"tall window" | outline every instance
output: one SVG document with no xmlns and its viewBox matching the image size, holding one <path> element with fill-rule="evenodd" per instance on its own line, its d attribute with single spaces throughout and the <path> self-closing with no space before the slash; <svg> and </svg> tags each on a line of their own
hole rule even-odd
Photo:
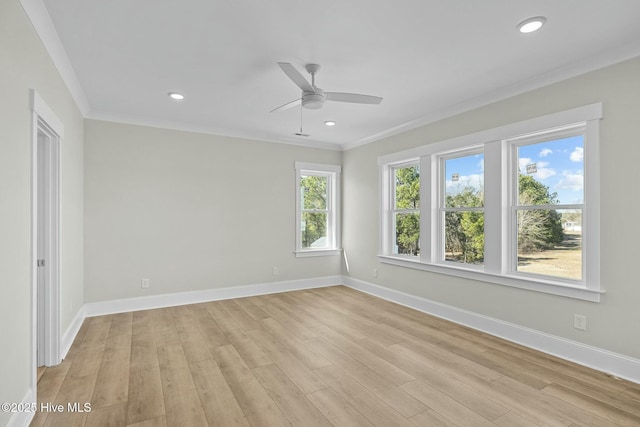
<svg viewBox="0 0 640 427">
<path fill-rule="evenodd" d="M 441 190 L 441 218 L 443 222 L 441 228 L 444 232 L 444 239 L 442 259 L 448 261 L 466 264 L 482 264 L 484 259 L 484 156 L 481 152 L 449 158 L 443 157 L 441 161 L 441 169 L 445 177 L 440 181 L 445 184 Z"/>
<path fill-rule="evenodd" d="M 600 300 L 599 243 L 599 121 L 602 117 L 601 103 L 582 107 L 380 157 L 381 201 L 380 262 L 592 301 Z"/>
<path fill-rule="evenodd" d="M 420 231 L 420 169 L 419 165 L 404 165 L 393 168 L 393 185 L 394 189 L 392 222 L 394 230 L 395 242 L 392 253 L 400 255 L 418 256 L 420 249 L 419 245 Z"/>
<path fill-rule="evenodd" d="M 296 162 L 296 210 L 297 214 L 296 241 L 296 256 L 305 256 L 332 255 L 338 253 L 340 247 L 339 242 L 339 216 L 338 211 L 340 166 Z"/>
<path fill-rule="evenodd" d="M 585 127 L 582 125 L 561 131 L 528 138 L 510 140 L 512 152 L 512 240 L 518 243 L 514 261 L 515 271 L 523 273 L 548 276 L 580 281 L 583 277 L 582 222 L 584 206 L 584 139 Z"/>
</svg>

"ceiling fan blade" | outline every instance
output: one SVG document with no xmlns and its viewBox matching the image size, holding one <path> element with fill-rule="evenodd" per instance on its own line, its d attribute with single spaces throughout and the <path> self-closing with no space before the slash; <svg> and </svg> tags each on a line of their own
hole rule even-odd
<svg viewBox="0 0 640 427">
<path fill-rule="evenodd" d="M 369 104 L 380 104 L 383 98 L 381 97 L 366 95 L 349 93 L 331 92 L 325 92 L 326 99 L 333 101 L 354 103 Z"/>
<path fill-rule="evenodd" d="M 292 64 L 283 62 L 278 62 L 278 64 L 283 71 L 298 87 L 304 91 L 311 92 L 316 92 L 312 86 L 305 78 Z"/>
<path fill-rule="evenodd" d="M 299 98 L 294 100 L 276 108 L 270 111 L 270 113 L 281 111 L 294 107 L 301 104 L 301 98 Z"/>
</svg>

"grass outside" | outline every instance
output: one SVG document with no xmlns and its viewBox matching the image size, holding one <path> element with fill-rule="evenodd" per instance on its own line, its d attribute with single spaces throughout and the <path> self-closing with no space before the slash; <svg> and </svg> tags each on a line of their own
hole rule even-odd
<svg viewBox="0 0 640 427">
<path fill-rule="evenodd" d="M 582 236 L 580 232 L 570 231 L 565 231 L 564 236 L 564 241 L 560 244 L 552 249 L 533 253 L 522 254 L 518 254 L 518 271 L 522 272 L 554 276 L 562 278 L 580 280 L 582 277 Z"/>
</svg>

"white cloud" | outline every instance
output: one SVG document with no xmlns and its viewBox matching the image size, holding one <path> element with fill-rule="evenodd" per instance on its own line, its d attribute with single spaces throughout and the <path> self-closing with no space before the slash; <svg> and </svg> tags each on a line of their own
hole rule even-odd
<svg viewBox="0 0 640 427">
<path fill-rule="evenodd" d="M 530 164 L 536 164 L 537 173 L 532 174 L 536 179 L 540 180 L 544 180 L 556 175 L 556 171 L 552 168 L 548 168 L 549 162 L 542 162 L 544 161 L 537 162 L 533 162 L 533 160 L 529 158 L 519 158 L 519 169 L 522 173 L 526 173 L 526 166 Z"/>
<path fill-rule="evenodd" d="M 539 153 L 539 157 L 545 157 L 553 153 L 554 152 L 550 149 L 546 148 L 540 151 L 542 152 Z"/>
<path fill-rule="evenodd" d="M 564 189 L 574 191 L 582 191 L 584 183 L 584 176 L 580 173 L 573 173 L 570 171 L 563 171 L 563 176 L 559 181 L 556 188 L 560 189 Z"/>
<path fill-rule="evenodd" d="M 464 189 L 468 187 L 472 187 L 476 189 L 482 189 L 484 186 L 484 176 L 480 174 L 473 174 L 469 175 L 465 175 L 459 176 L 458 181 L 453 181 L 449 179 L 446 182 L 446 189 L 447 193 L 453 194 L 457 194 L 464 190 Z"/>
<path fill-rule="evenodd" d="M 583 160 L 584 153 L 583 152 L 583 147 L 576 147 L 573 152 L 571 152 L 570 156 L 570 160 L 573 162 L 582 162 Z"/>
</svg>

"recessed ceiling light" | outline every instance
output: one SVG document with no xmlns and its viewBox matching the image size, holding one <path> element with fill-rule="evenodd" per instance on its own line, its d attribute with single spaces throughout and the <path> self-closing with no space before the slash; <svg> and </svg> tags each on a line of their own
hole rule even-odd
<svg viewBox="0 0 640 427">
<path fill-rule="evenodd" d="M 330 121 L 326 121 L 323 123 L 327 126 L 335 126 L 337 122 L 333 121 L 328 120 Z"/>
<path fill-rule="evenodd" d="M 176 92 L 169 92 L 168 95 L 171 99 L 176 100 L 182 100 L 184 99 L 184 95 L 181 94 Z"/>
<path fill-rule="evenodd" d="M 518 24 L 517 28 L 519 32 L 524 33 L 529 33 L 534 32 L 540 29 L 546 22 L 546 18 L 541 16 L 530 18 Z"/>
</svg>

